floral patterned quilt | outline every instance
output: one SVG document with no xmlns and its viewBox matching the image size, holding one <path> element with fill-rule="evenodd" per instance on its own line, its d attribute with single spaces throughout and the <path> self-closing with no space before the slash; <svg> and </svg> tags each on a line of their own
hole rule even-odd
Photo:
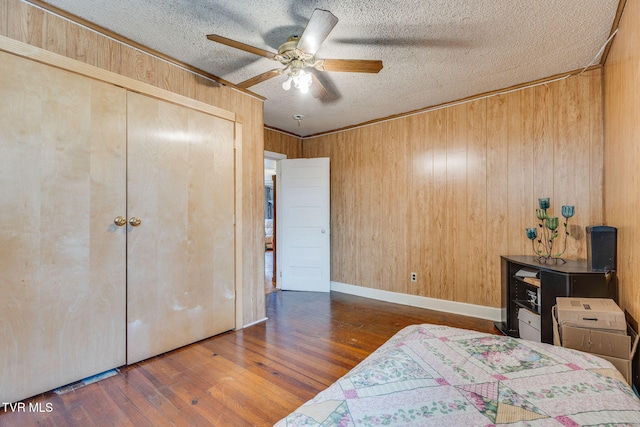
<svg viewBox="0 0 640 427">
<path fill-rule="evenodd" d="M 278 423 L 276 427 L 293 426 L 489 426 L 514 425 L 567 427 L 600 425 L 615 426 L 640 425 L 640 401 L 616 369 L 607 361 L 592 355 L 552 345 L 436 325 L 415 325 L 403 329 L 343 377 Z"/>
</svg>

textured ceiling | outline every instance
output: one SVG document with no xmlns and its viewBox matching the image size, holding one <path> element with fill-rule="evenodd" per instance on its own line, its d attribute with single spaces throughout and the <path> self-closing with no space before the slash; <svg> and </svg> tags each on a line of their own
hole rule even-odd
<svg viewBox="0 0 640 427">
<path fill-rule="evenodd" d="M 321 100 L 295 90 L 283 91 L 281 84 L 287 77 L 280 76 L 251 87 L 250 91 L 265 97 L 265 124 L 301 136 L 316 134 L 435 105 L 583 68 L 599 61 L 602 48 L 610 34 L 618 4 L 618 0 L 346 0 L 338 1 L 270 0 L 45 0 L 50 4 L 171 57 L 236 84 L 281 65 L 277 62 L 207 40 L 206 34 L 216 34 L 274 52 L 289 36 L 301 34 L 315 7 L 329 10 L 340 20 L 315 55 L 319 58 L 346 59 L 381 59 L 385 67 L 377 74 L 322 72 L 315 73 L 331 95 Z M 293 117 L 296 113 L 304 116 L 299 124 Z"/>
</svg>

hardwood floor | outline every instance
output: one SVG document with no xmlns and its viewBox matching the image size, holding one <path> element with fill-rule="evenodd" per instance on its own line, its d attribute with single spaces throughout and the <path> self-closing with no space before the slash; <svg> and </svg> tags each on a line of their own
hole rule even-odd
<svg viewBox="0 0 640 427">
<path fill-rule="evenodd" d="M 493 333 L 497 333 L 490 321 L 382 302 L 335 292 L 329 294 L 279 291 L 266 296 L 268 321 L 241 330 L 220 335 L 121 369 L 117 375 L 62 395 L 50 392 L 26 401 L 20 411 L 0 408 L 0 426 L 227 426 L 270 426 L 335 381 L 403 327 L 418 323 L 436 323 Z"/>
</svg>

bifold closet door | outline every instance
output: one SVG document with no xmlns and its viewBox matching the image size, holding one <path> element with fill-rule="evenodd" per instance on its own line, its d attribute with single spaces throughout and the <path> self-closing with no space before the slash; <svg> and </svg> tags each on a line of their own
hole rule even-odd
<svg viewBox="0 0 640 427">
<path fill-rule="evenodd" d="M 14 402 L 124 364 L 126 353 L 125 227 L 114 225 L 114 217 L 126 215 L 126 90 L 6 53 L 0 53 L 0 98 L 4 107 L 0 118 L 0 402 Z"/>
<path fill-rule="evenodd" d="M 127 364 L 132 363 L 235 328 L 234 228 L 234 123 L 188 108 L 130 92 L 128 96 L 128 180 L 127 301 Z"/>
</svg>

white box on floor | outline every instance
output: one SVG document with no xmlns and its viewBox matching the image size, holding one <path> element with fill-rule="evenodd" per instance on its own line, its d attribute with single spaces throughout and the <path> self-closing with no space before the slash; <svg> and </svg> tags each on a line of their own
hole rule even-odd
<svg viewBox="0 0 640 427">
<path fill-rule="evenodd" d="M 621 309 L 612 299 L 598 298 L 591 298 L 557 297 L 557 320 L 560 328 L 569 327 L 585 328 L 619 334 L 626 335 L 627 331 L 627 324 L 624 313 Z"/>
<path fill-rule="evenodd" d="M 540 333 L 541 326 L 540 315 L 524 308 L 520 308 L 518 311 L 519 326 L 519 330 L 520 338 L 532 341 L 541 342 L 541 331 Z"/>
</svg>

